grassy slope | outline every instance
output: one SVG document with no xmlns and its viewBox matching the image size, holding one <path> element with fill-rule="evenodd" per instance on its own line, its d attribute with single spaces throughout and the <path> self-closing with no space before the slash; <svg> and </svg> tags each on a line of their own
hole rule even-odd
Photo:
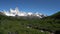
<svg viewBox="0 0 60 34">
<path fill-rule="evenodd" d="M 10 17 L 0 15 L 0 33 L 1 33 L 5 32 L 3 33 L 6 34 L 10 32 L 12 33 L 15 32 L 13 33 L 26 34 L 48 34 L 47 30 L 46 32 L 41 32 L 40 29 L 45 29 L 51 31 L 52 30 L 53 31 L 60 30 L 60 17 L 57 15 L 60 15 L 59 11 L 58 13 L 57 13 L 53 15 L 42 19 L 37 19 L 39 18 L 35 19 L 37 18 L 33 19 L 35 18 L 31 19 L 27 18 L 27 19 L 20 18 Z M 29 25 L 33 28 L 27 28 L 27 25 Z M 58 17 L 59 17 L 59 18 L 58 19 Z"/>
<path fill-rule="evenodd" d="M 25 19 L 19 18 L 21 19 L 10 17 L 8 17 L 0 15 L 0 34 L 7 34 L 11 32 L 13 34 L 13 33 L 22 34 L 48 34 L 48 32 L 41 32 L 40 30 L 32 28 L 27 28 L 27 25 L 30 24 L 35 25 L 39 24 L 40 23 L 37 23 L 41 21 L 36 21 L 36 19 Z M 38 26 L 39 26 L 40 25 L 38 25 Z"/>
</svg>

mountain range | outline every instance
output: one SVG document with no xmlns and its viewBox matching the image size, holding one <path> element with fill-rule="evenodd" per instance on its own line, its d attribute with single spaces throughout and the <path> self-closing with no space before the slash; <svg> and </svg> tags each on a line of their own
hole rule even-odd
<svg viewBox="0 0 60 34">
<path fill-rule="evenodd" d="M 20 16 L 26 17 L 28 16 L 33 17 L 31 16 L 42 18 L 47 16 L 41 13 L 36 12 L 36 13 L 29 12 L 25 12 L 19 11 L 20 10 L 16 7 L 13 11 L 13 9 L 10 9 L 10 11 L 5 11 L 5 10 L 1 12 L 0 13 L 2 13 L 7 16 L 19 16 L 22 17 Z"/>
<path fill-rule="evenodd" d="M 58 34 L 59 33 L 60 29 L 60 11 L 50 16 L 45 16 L 47 17 L 44 16 L 43 18 L 39 19 L 38 17 L 34 16 L 33 17 L 32 19 L 31 19 L 27 17 L 27 19 L 24 18 L 24 16 L 17 16 L 19 15 L 12 16 L 8 16 L 5 14 L 3 13 L 5 12 L 0 12 L 0 34 L 52 34 L 53 33 Z M 33 16 L 28 16 L 31 17 Z M 14 12 L 14 11 L 13 10 L 13 12 Z M 9 13 L 10 13 L 10 12 L 9 11 Z M 18 17 L 20 18 L 17 18 Z M 57 32 L 58 30 L 58 33 Z"/>
</svg>

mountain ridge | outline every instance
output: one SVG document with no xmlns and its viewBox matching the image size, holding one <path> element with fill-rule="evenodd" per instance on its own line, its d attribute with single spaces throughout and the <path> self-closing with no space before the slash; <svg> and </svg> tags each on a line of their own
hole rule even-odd
<svg viewBox="0 0 60 34">
<path fill-rule="evenodd" d="M 19 9 L 17 8 L 14 9 L 16 10 L 10 9 L 10 11 L 5 11 L 5 9 L 2 13 L 7 16 L 20 16 L 21 18 L 21 16 L 25 17 L 26 16 L 32 16 L 41 18 L 46 17 L 46 15 L 36 12 L 37 13 L 27 12 L 29 13 L 19 11 Z"/>
</svg>

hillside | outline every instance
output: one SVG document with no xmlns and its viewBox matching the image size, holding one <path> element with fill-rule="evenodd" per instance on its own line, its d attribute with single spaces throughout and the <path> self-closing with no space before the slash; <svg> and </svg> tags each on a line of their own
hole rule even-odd
<svg viewBox="0 0 60 34">
<path fill-rule="evenodd" d="M 60 19 L 60 11 L 56 13 L 52 15 L 51 14 L 51 18 Z"/>
<path fill-rule="evenodd" d="M 52 15 L 42 19 L 43 20 L 45 21 L 46 19 L 46 23 L 47 22 L 51 24 L 55 27 L 60 29 L 60 12 L 58 12 Z"/>
<path fill-rule="evenodd" d="M 52 32 L 55 32 L 55 31 L 60 30 L 60 16 L 59 16 L 60 15 L 60 12 L 56 13 L 52 15 L 44 18 L 40 19 L 36 17 L 36 18 L 32 18 L 31 20 L 30 18 L 25 19 L 21 17 L 18 18 L 18 17 L 8 17 L 8 16 L 5 16 L 0 14 L 0 32 L 1 34 L 48 34 Z M 43 30 L 41 31 L 41 30 Z M 44 31 L 42 32 L 42 31 Z M 59 17 L 59 18 L 58 18 Z"/>
</svg>

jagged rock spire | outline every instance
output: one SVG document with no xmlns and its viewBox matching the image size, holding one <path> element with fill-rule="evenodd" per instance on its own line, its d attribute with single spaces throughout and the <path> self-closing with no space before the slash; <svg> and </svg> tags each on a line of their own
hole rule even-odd
<svg viewBox="0 0 60 34">
<path fill-rule="evenodd" d="M 10 11 L 5 11 L 4 9 L 4 14 L 7 16 L 17 16 L 15 15 L 20 16 L 29 16 L 27 15 L 32 16 L 30 15 L 35 16 L 41 18 L 43 17 L 41 17 L 42 15 L 42 14 L 37 12 L 36 13 L 28 12 L 29 13 L 24 12 L 20 12 L 17 6 L 14 10 L 10 8 Z M 43 16 L 44 16 L 45 15 L 43 15 Z"/>
</svg>

